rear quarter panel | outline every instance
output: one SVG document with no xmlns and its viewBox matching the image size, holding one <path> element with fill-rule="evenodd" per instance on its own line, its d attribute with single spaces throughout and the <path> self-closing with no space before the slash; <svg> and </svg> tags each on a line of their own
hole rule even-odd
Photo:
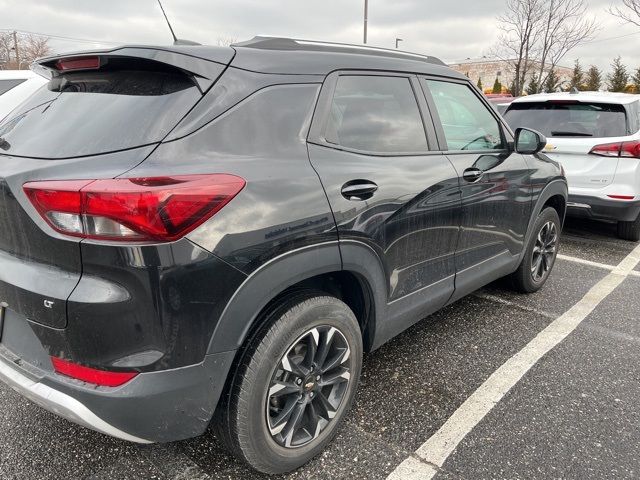
<svg viewBox="0 0 640 480">
<path fill-rule="evenodd" d="M 273 257 L 296 248 L 337 239 L 333 217 L 321 184 L 308 159 L 306 136 L 320 84 L 277 84 L 260 89 L 194 133 L 178 140 L 162 144 L 143 164 L 126 175 L 135 176 L 180 173 L 231 173 L 246 179 L 246 186 L 225 208 L 189 235 L 189 239 L 227 262 L 247 275 Z"/>
</svg>

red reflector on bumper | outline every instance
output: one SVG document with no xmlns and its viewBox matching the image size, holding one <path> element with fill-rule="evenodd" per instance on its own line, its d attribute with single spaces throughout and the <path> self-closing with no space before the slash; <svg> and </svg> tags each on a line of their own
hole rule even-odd
<svg viewBox="0 0 640 480">
<path fill-rule="evenodd" d="M 633 196 L 623 195 L 608 195 L 609 198 L 621 200 L 632 200 L 636 197 Z"/>
<path fill-rule="evenodd" d="M 139 372 L 116 372 L 94 369 L 77 364 L 55 357 L 51 357 L 54 368 L 57 373 L 90 383 L 102 386 L 115 387 L 122 385 L 137 376 Z"/>
</svg>

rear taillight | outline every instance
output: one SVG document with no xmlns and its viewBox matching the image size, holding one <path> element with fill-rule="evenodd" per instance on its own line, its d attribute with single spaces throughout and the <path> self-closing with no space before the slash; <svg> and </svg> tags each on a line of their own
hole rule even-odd
<svg viewBox="0 0 640 480">
<path fill-rule="evenodd" d="M 619 142 L 597 145 L 593 147 L 589 153 L 595 155 L 613 157 L 640 158 L 640 141 L 629 141 L 627 142 Z"/>
<path fill-rule="evenodd" d="M 120 372 L 101 370 L 83 366 L 57 357 L 51 357 L 52 363 L 56 372 L 63 375 L 79 380 L 101 386 L 114 387 L 120 386 L 126 383 L 138 375 L 138 372 Z"/>
<path fill-rule="evenodd" d="M 46 181 L 31 182 L 24 185 L 24 191 L 42 217 L 58 232 L 84 238 L 119 241 L 152 241 L 165 242 L 177 240 L 214 215 L 243 189 L 245 182 L 241 177 L 225 174 L 210 174 L 144 178 L 124 178 L 100 180 Z"/>
<path fill-rule="evenodd" d="M 628 142 L 623 142 L 621 146 L 620 155 L 621 157 L 640 158 L 640 141 L 630 141 Z"/>
</svg>

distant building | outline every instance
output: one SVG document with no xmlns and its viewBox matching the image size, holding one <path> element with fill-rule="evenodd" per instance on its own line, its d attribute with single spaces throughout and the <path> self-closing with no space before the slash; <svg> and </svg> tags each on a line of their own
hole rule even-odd
<svg viewBox="0 0 640 480">
<path fill-rule="evenodd" d="M 478 79 L 480 79 L 485 90 L 490 90 L 493 86 L 496 78 L 498 78 L 503 87 L 508 88 L 512 85 L 515 77 L 515 72 L 513 66 L 514 60 L 503 60 L 487 58 L 484 57 L 480 59 L 467 59 L 463 61 L 449 64 L 451 68 L 469 77 L 474 84 L 478 84 Z M 569 82 L 572 75 L 572 68 L 560 66 L 555 66 L 555 72 L 562 83 Z M 525 88 L 534 72 L 538 71 L 540 62 L 532 62 L 525 84 Z"/>
</svg>

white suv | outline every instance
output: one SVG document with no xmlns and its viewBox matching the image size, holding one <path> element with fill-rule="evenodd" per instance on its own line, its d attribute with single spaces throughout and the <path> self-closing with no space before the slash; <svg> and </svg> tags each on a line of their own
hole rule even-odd
<svg viewBox="0 0 640 480">
<path fill-rule="evenodd" d="M 16 107 L 33 94 L 37 90 L 45 84 L 47 80 L 40 76 L 29 70 L 0 70 L 0 121 Z"/>
<path fill-rule="evenodd" d="M 548 142 L 544 153 L 564 166 L 569 186 L 569 201 L 567 215 L 588 217 L 600 220 L 618 221 L 618 234 L 621 238 L 634 241 L 640 240 L 640 96 L 620 93 L 586 92 L 529 95 L 517 99 L 507 108 L 504 117 L 512 128 L 523 127 L 535 129 L 547 136 Z"/>
</svg>

